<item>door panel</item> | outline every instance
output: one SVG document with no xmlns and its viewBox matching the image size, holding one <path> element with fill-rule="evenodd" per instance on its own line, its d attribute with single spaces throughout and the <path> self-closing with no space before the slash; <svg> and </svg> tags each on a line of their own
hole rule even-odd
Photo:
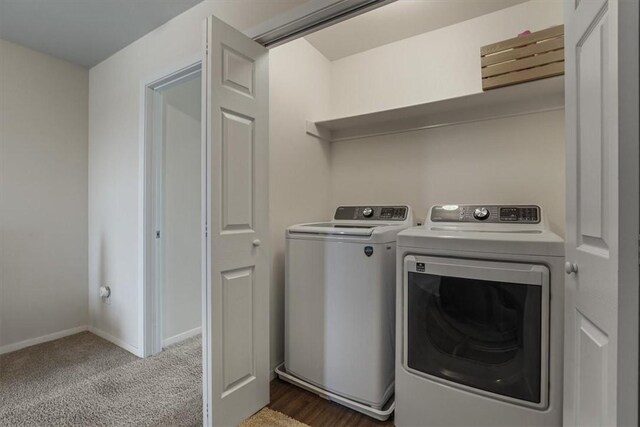
<svg viewBox="0 0 640 427">
<path fill-rule="evenodd" d="M 223 360 L 223 396 L 239 387 L 255 379 L 253 336 L 253 269 L 242 269 L 223 273 L 222 285 L 223 303 L 223 347 L 224 351 Z"/>
<path fill-rule="evenodd" d="M 580 250 L 594 250 L 601 256 L 608 257 L 607 243 L 604 239 L 604 233 L 607 228 L 607 210 L 611 208 L 606 199 L 608 195 L 607 178 L 610 172 L 607 139 L 602 133 L 603 115 L 603 91 L 608 82 L 603 80 L 606 71 L 601 66 L 608 47 L 606 43 L 606 12 L 581 40 L 576 49 L 578 69 L 582 70 L 578 75 L 578 91 L 577 96 L 579 116 L 578 131 L 581 138 L 579 154 L 579 188 L 580 211 L 579 231 L 583 247 Z"/>
<path fill-rule="evenodd" d="M 578 383 L 576 388 L 578 393 L 576 398 L 577 404 L 577 414 L 576 423 L 580 426 L 600 426 L 605 425 L 603 415 L 607 412 L 605 396 L 603 392 L 608 381 L 607 374 L 607 367 L 608 339 L 605 333 L 578 312 L 576 324 L 578 328 L 576 332 L 577 340 L 577 353 L 580 358 L 576 361 L 578 374 L 577 379 Z"/>
<path fill-rule="evenodd" d="M 227 46 L 223 46 L 223 85 L 234 89 L 249 96 L 253 97 L 253 90 L 255 75 L 255 65 L 254 60 L 239 53 Z"/>
<path fill-rule="evenodd" d="M 206 100 L 205 117 L 206 124 L 207 200 L 206 278 L 207 283 L 206 362 L 208 425 L 221 426 L 234 426 L 269 403 L 269 262 L 268 241 L 268 53 L 266 49 L 218 19 L 211 17 L 206 22 L 207 49 L 204 68 Z"/>
<path fill-rule="evenodd" d="M 566 251 L 567 265 L 565 311 L 564 424 L 568 426 L 601 425 L 637 425 L 638 415 L 638 157 L 637 123 L 638 109 L 638 2 L 625 0 L 565 0 L 566 72 L 565 76 L 567 193 Z M 627 101 L 621 102 L 630 90 L 634 95 Z M 635 47 L 623 51 L 621 47 L 626 44 Z M 635 71 L 625 76 L 629 68 Z"/>
<path fill-rule="evenodd" d="M 221 210 L 223 234 L 232 231 L 253 232 L 254 178 L 254 119 L 229 111 L 222 111 L 222 193 L 222 198 L 218 204 Z"/>
</svg>

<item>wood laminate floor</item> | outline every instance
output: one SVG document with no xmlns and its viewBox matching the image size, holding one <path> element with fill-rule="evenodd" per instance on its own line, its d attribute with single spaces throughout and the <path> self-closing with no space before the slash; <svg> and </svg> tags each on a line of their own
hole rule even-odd
<svg viewBox="0 0 640 427">
<path fill-rule="evenodd" d="M 271 383 L 271 402 L 269 408 L 283 413 L 312 427 L 370 427 L 393 426 L 393 416 L 385 422 L 380 422 L 336 403 L 324 399 L 315 394 L 302 389 L 276 378 Z"/>
</svg>

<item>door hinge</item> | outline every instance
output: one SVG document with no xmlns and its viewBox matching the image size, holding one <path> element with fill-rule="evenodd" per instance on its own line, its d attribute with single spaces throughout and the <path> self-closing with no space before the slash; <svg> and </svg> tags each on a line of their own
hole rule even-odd
<svg viewBox="0 0 640 427">
<path fill-rule="evenodd" d="M 160 239 L 161 234 L 160 230 L 156 230 L 156 239 Z"/>
<path fill-rule="evenodd" d="M 205 224 L 205 230 L 204 228 L 205 236 L 206 237 L 208 237 L 208 226 L 209 225 Z"/>
</svg>

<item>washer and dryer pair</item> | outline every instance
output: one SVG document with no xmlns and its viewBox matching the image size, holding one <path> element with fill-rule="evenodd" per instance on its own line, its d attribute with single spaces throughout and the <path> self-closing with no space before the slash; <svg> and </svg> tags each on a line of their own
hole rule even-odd
<svg viewBox="0 0 640 427">
<path fill-rule="evenodd" d="M 281 377 L 345 405 L 379 419 L 386 419 L 396 406 L 395 422 L 397 426 L 524 425 L 562 425 L 563 277 L 563 240 L 548 230 L 539 206 L 496 206 L 444 205 L 431 208 L 426 225 L 412 228 L 411 213 L 407 206 L 339 207 L 331 223 L 297 225 L 287 230 L 285 318 L 285 366 L 276 370 Z M 395 384 L 393 346 L 395 340 Z M 395 404 L 391 399 L 395 387 Z"/>
</svg>

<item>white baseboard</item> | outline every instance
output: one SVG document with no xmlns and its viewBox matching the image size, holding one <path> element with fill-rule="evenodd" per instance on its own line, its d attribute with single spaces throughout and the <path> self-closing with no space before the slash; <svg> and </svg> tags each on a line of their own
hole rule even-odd
<svg viewBox="0 0 640 427">
<path fill-rule="evenodd" d="M 0 347 L 0 355 L 13 352 L 24 348 L 43 343 L 55 340 L 89 330 L 87 325 L 77 327 L 61 331 L 35 338 L 24 340 L 16 343 L 10 344 L 5 345 Z"/>
<path fill-rule="evenodd" d="M 162 344 L 163 348 L 165 348 L 171 345 L 178 343 L 187 339 L 202 334 L 202 327 L 198 327 L 193 329 L 171 337 L 164 339 Z"/>
<path fill-rule="evenodd" d="M 89 326 L 88 330 L 92 333 L 124 349 L 137 356 L 142 358 L 141 352 L 139 348 L 133 346 L 125 342 L 120 339 L 109 334 L 93 326 Z"/>
</svg>

